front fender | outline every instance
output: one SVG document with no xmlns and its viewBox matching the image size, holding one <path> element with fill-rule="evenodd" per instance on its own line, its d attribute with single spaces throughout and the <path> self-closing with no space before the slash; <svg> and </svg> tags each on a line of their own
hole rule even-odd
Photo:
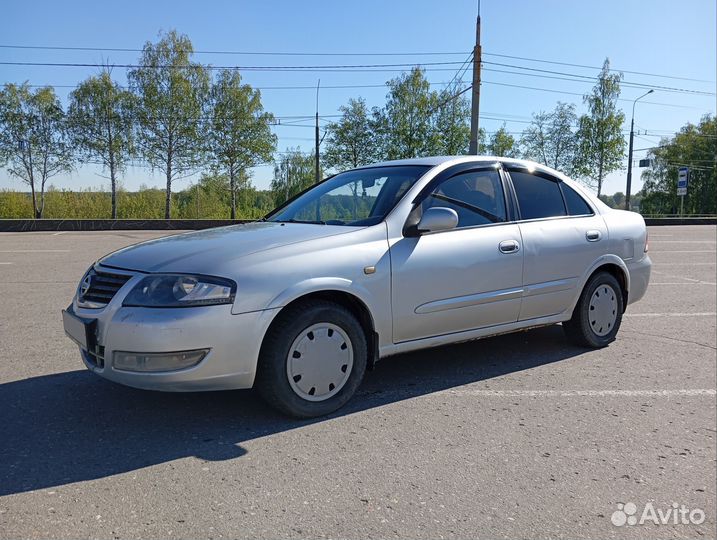
<svg viewBox="0 0 717 540">
<path fill-rule="evenodd" d="M 313 293 L 325 291 L 341 291 L 352 295 L 356 297 L 360 300 L 371 310 L 373 303 L 369 291 L 360 284 L 344 278 L 334 277 L 320 277 L 316 278 L 310 278 L 292 285 L 275 296 L 268 305 L 267 309 L 271 309 L 283 307 L 295 300 L 303 296 Z"/>
</svg>

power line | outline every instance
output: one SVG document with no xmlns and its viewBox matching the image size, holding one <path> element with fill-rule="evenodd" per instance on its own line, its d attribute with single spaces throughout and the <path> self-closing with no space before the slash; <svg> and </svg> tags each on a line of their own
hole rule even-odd
<svg viewBox="0 0 717 540">
<path fill-rule="evenodd" d="M 307 52 L 255 51 L 204 50 L 203 50 L 195 50 L 194 54 L 236 55 L 259 56 L 314 56 L 318 57 L 323 56 L 335 57 L 364 56 L 452 56 L 465 54 L 464 50 L 457 52 L 453 51 L 441 52 L 437 51 L 415 52 L 367 52 L 363 53 L 353 52 Z M 0 48 L 9 49 L 44 50 L 78 51 L 101 52 L 143 52 L 143 49 L 133 48 L 83 47 L 59 46 L 42 46 L 20 45 L 0 44 Z"/>
<path fill-rule="evenodd" d="M 482 84 L 496 85 L 500 86 L 537 91 L 570 95 L 583 97 L 586 94 L 577 92 L 572 92 L 564 90 L 551 89 L 515 84 L 506 83 L 494 81 L 490 81 L 482 80 Z M 705 110 L 701 107 L 698 107 L 674 104 L 672 103 L 665 103 L 646 101 L 641 101 L 641 104 L 646 104 L 669 107 L 689 109 L 700 110 Z M 633 100 L 626 98 L 618 98 L 618 101 L 633 103 Z"/>
<path fill-rule="evenodd" d="M 252 86 L 253 89 L 262 91 L 267 90 L 316 90 L 316 85 L 298 85 L 296 86 Z M 378 84 L 348 85 L 329 85 L 320 87 L 322 90 L 329 89 L 350 89 L 373 88 L 387 88 L 386 82 Z M 50 86 L 54 88 L 72 89 L 76 89 L 78 85 L 34 84 L 29 84 L 29 88 L 42 88 Z M 430 82 L 429 84 L 433 86 L 438 85 L 449 86 L 453 81 L 446 82 Z M 128 85 L 117 85 L 122 89 L 128 89 Z M 14 84 L 19 86 L 24 83 L 5 83 L 8 84 Z"/>
<path fill-rule="evenodd" d="M 184 66 L 167 66 L 147 64 L 110 64 L 67 62 L 27 62 L 1 61 L 0 65 L 32 66 L 45 67 L 89 67 L 106 68 L 149 69 L 197 69 L 220 70 L 267 71 L 295 71 L 348 70 L 382 68 L 409 68 L 427 66 L 452 65 L 460 65 L 464 62 L 455 61 L 410 63 L 370 64 L 303 65 L 283 66 L 219 65 L 192 64 Z"/>
<path fill-rule="evenodd" d="M 501 70 L 489 68 L 484 68 L 484 71 L 490 71 L 500 73 L 519 75 L 578 82 L 590 82 L 598 80 L 599 77 L 548 70 L 505 64 L 484 61 L 483 64 L 495 65 L 530 71 L 535 73 L 526 73 L 507 70 Z M 670 87 L 629 81 L 621 81 L 619 85 L 627 87 L 653 89 L 662 91 L 673 92 L 687 93 L 699 95 L 713 96 L 717 95 L 713 92 L 704 91 L 674 87 Z"/>
<path fill-rule="evenodd" d="M 570 95 L 584 97 L 584 93 L 547 88 L 543 88 L 524 85 L 492 81 L 482 80 L 480 84 L 485 84 L 552 93 Z M 315 91 L 315 86 L 300 85 L 298 86 L 254 86 L 253 89 L 262 91 L 269 90 L 310 90 Z M 322 90 L 331 89 L 352 89 L 375 88 L 386 88 L 386 83 L 379 84 L 349 85 L 329 85 L 322 87 Z M 643 101 L 640 103 L 658 106 L 697 110 L 704 110 L 704 108 L 670 103 Z M 29 88 L 42 88 L 50 86 L 56 89 L 76 89 L 78 85 L 29 84 Z M 445 82 L 429 82 L 431 86 L 449 86 L 453 81 Z M 633 100 L 626 98 L 618 98 L 619 101 L 632 103 Z M 120 88 L 127 89 L 127 85 L 118 85 Z M 18 85 L 23 83 L 7 83 Z"/>
<path fill-rule="evenodd" d="M 195 50 L 194 54 L 234 55 L 239 56 L 275 56 L 298 57 L 302 56 L 311 57 L 363 57 L 418 56 L 456 56 L 465 54 L 465 51 L 424 51 L 402 52 L 326 52 L 242 51 L 220 50 Z M 141 53 L 144 49 L 137 48 L 62 46 L 0 44 L 0 49 L 45 50 L 68 51 L 105 52 L 126 52 Z M 485 56 L 564 66 L 584 69 L 601 70 L 603 67 L 582 64 L 489 52 L 482 52 Z M 620 72 L 637 75 L 677 80 L 710 83 L 714 83 L 714 81 L 702 79 L 630 70 L 611 68 L 609 72 Z"/>
<path fill-rule="evenodd" d="M 473 59 L 473 54 L 472 50 L 462 65 L 458 69 L 452 79 L 448 82 L 447 86 L 449 86 L 458 79 L 459 82 L 456 84 L 462 83 L 463 77 L 470 66 Z"/>
<path fill-rule="evenodd" d="M 495 53 L 484 53 L 484 55 L 526 61 L 544 63 L 586 69 L 601 70 L 603 67 L 592 66 L 588 65 L 541 59 Z M 714 84 L 715 81 L 678 76 L 670 75 L 658 74 L 640 71 L 624 70 L 623 69 L 611 68 L 609 72 L 619 72 L 637 75 L 679 80 L 698 82 L 710 83 Z"/>
<path fill-rule="evenodd" d="M 141 69 L 192 69 L 227 70 L 293 72 L 375 72 L 406 71 L 398 68 L 421 68 L 425 71 L 454 71 L 448 68 L 432 67 L 424 68 L 424 66 L 462 65 L 466 62 L 429 62 L 425 63 L 363 64 L 279 66 L 243 66 L 235 65 L 215 66 L 196 64 L 185 66 L 164 66 L 133 64 L 110 64 L 59 62 L 26 62 L 0 61 L 0 65 L 6 65 L 32 67 L 77 67 Z M 486 68 L 485 71 L 491 71 L 501 73 L 578 82 L 590 82 L 598 80 L 598 77 L 519 66 L 490 62 L 483 62 L 492 65 L 496 65 L 534 72 L 534 73 Z M 694 95 L 715 96 L 716 94 L 712 92 L 627 81 L 621 81 L 621 86 L 636 88 L 650 88 L 666 92 L 686 93 Z"/>
</svg>

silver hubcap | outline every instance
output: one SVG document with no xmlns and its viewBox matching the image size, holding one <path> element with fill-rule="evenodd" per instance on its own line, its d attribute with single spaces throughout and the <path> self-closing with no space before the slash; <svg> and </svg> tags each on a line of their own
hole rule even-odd
<svg viewBox="0 0 717 540">
<path fill-rule="evenodd" d="M 591 328 L 596 335 L 601 337 L 607 335 L 614 327 L 617 317 L 618 304 L 615 290 L 609 285 L 602 284 L 594 291 L 589 304 L 589 313 L 588 315 Z"/>
<path fill-rule="evenodd" d="M 322 401 L 328 399 L 338 393 L 345 384 L 350 376 L 353 364 L 353 350 L 351 341 L 345 332 L 339 327 L 330 323 L 318 323 L 307 328 L 300 333 L 290 347 L 287 359 L 287 376 L 292 389 L 300 397 L 309 401 Z"/>
</svg>

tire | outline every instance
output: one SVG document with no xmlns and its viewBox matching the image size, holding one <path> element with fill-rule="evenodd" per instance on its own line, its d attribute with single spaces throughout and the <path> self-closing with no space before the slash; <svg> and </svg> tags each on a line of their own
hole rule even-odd
<svg viewBox="0 0 717 540">
<path fill-rule="evenodd" d="M 598 348 L 605 347 L 614 340 L 620 327 L 624 308 L 622 289 L 616 278 L 607 272 L 599 272 L 589 279 L 583 290 L 570 320 L 563 323 L 563 328 L 567 338 L 576 345 L 592 348 Z"/>
<path fill-rule="evenodd" d="M 263 341 L 254 386 L 267 403 L 284 414 L 298 418 L 309 418 L 327 415 L 343 406 L 353 395 L 363 379 L 367 364 L 368 352 L 366 335 L 360 323 L 348 309 L 331 301 L 313 300 L 284 309 L 272 324 Z"/>
</svg>

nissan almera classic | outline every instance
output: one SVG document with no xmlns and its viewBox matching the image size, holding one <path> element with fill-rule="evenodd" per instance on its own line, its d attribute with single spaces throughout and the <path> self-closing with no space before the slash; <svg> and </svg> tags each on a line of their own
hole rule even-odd
<svg viewBox="0 0 717 540">
<path fill-rule="evenodd" d="M 526 161 L 476 156 L 428 158 L 388 162 L 354 169 L 326 179 L 279 207 L 261 221 L 170 236 L 123 248 L 95 262 L 83 277 L 71 305 L 63 313 L 65 332 L 78 344 L 86 368 L 107 379 L 138 388 L 169 391 L 223 390 L 256 387 L 265 399 L 282 412 L 298 417 L 321 416 L 336 410 L 352 397 L 367 370 L 379 359 L 398 353 L 560 323 L 570 340 L 585 347 L 604 347 L 615 339 L 626 306 L 644 296 L 651 272 L 645 223 L 639 214 L 611 209 L 579 185 L 554 170 Z"/>
</svg>

